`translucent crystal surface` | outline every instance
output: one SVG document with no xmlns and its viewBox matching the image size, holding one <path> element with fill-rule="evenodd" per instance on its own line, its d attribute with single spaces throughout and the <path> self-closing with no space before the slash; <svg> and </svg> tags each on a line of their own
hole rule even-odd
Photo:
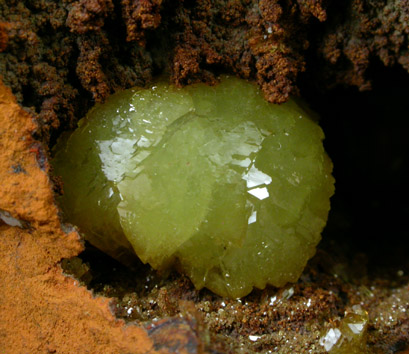
<svg viewBox="0 0 409 354">
<path fill-rule="evenodd" d="M 367 340 L 368 314 L 359 305 L 355 305 L 350 312 L 346 313 L 345 317 L 340 322 L 338 328 L 331 328 L 324 336 L 320 338 L 320 343 L 328 353 L 333 354 L 368 354 L 372 352 L 368 349 Z"/>
<path fill-rule="evenodd" d="M 79 226 L 91 243 L 119 259 L 132 248 L 143 262 L 148 262 L 157 270 L 175 266 L 190 277 L 197 288 L 206 287 L 223 296 L 240 297 L 249 293 L 253 287 L 263 288 L 268 284 L 279 286 L 298 279 L 307 261 L 314 253 L 329 210 L 329 199 L 333 192 L 332 165 L 322 146 L 323 133 L 320 128 L 294 100 L 280 106 L 268 104 L 253 84 L 234 78 L 224 77 L 219 85 L 212 87 L 201 84 L 179 89 L 161 82 L 148 89 L 132 89 L 114 95 L 103 105 L 98 105 L 88 113 L 74 133 L 58 143 L 53 163 L 56 175 L 62 176 L 65 194 L 60 199 L 67 220 Z"/>
</svg>

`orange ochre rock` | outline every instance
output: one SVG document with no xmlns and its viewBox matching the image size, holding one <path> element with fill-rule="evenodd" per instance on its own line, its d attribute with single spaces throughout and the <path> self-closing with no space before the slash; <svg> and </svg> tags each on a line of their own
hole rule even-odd
<svg viewBox="0 0 409 354">
<path fill-rule="evenodd" d="M 63 274 L 60 265 L 61 259 L 77 255 L 83 248 L 78 235 L 75 231 L 67 233 L 62 230 L 53 196 L 52 186 L 48 176 L 48 165 L 40 143 L 36 142 L 32 136 L 36 126 L 31 116 L 18 105 L 14 96 L 0 81 L 0 217 L 0 297 L 0 354 L 21 353 L 156 353 L 158 348 L 161 353 L 167 353 L 166 338 L 162 337 L 150 338 L 148 334 L 149 329 L 136 325 L 128 325 L 114 317 L 109 308 L 110 299 L 95 296 L 85 288 L 78 285 L 78 281 Z M 183 338 L 179 338 L 179 351 L 184 354 L 190 352 L 183 345 Z M 1 220 L 12 220 L 20 226 L 11 226 Z"/>
</svg>

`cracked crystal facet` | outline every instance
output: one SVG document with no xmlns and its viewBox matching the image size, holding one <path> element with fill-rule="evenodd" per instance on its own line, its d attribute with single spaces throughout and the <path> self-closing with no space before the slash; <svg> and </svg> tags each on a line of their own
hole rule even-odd
<svg viewBox="0 0 409 354">
<path fill-rule="evenodd" d="M 253 287 L 263 288 L 268 284 L 281 287 L 287 282 L 297 280 L 307 261 L 314 253 L 329 210 L 329 199 L 333 192 L 332 165 L 322 146 L 323 133 L 320 128 L 294 100 L 279 106 L 267 103 L 254 85 L 240 79 L 224 77 L 219 85 L 212 87 L 200 84 L 180 89 L 161 82 L 148 89 L 132 89 L 113 95 L 105 104 L 94 107 L 73 134 L 59 141 L 53 163 L 55 174 L 62 177 L 65 191 L 60 200 L 66 219 L 78 226 L 90 242 L 118 259 L 125 259 L 129 250 L 134 250 L 141 260 L 159 270 L 174 266 L 189 276 L 197 288 L 206 287 L 223 296 L 240 297 L 249 293 Z"/>
</svg>

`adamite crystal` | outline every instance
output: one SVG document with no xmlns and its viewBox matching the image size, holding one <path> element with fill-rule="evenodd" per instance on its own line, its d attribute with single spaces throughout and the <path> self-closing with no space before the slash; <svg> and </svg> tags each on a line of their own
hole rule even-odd
<svg viewBox="0 0 409 354">
<path fill-rule="evenodd" d="M 132 248 L 142 261 L 160 270 L 174 266 L 189 276 L 197 288 L 206 287 L 220 295 L 235 298 L 246 295 L 255 287 L 263 289 L 267 284 L 280 286 L 297 280 L 307 261 L 314 253 L 330 207 L 329 199 L 333 192 L 332 164 L 323 149 L 321 129 L 294 100 L 280 106 L 267 103 L 256 86 L 240 79 L 225 76 L 217 86 L 195 85 L 179 89 L 165 83 L 159 83 L 149 89 L 132 89 L 113 95 L 105 104 L 95 106 L 79 124 L 79 128 L 71 135 L 58 143 L 53 163 L 55 174 L 62 176 L 64 187 L 61 205 L 67 220 L 77 225 L 91 243 L 115 257 L 123 260 Z"/>
</svg>

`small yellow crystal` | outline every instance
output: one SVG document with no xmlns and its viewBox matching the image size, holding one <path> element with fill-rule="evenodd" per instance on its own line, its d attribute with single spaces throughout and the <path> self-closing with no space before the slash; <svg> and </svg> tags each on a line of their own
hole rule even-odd
<svg viewBox="0 0 409 354">
<path fill-rule="evenodd" d="M 320 343 L 326 350 L 328 352 L 332 354 L 370 354 L 371 352 L 368 347 L 367 342 L 367 337 L 368 315 L 359 305 L 354 305 L 351 311 L 347 312 L 337 328 L 332 328 L 320 339 Z"/>
</svg>

